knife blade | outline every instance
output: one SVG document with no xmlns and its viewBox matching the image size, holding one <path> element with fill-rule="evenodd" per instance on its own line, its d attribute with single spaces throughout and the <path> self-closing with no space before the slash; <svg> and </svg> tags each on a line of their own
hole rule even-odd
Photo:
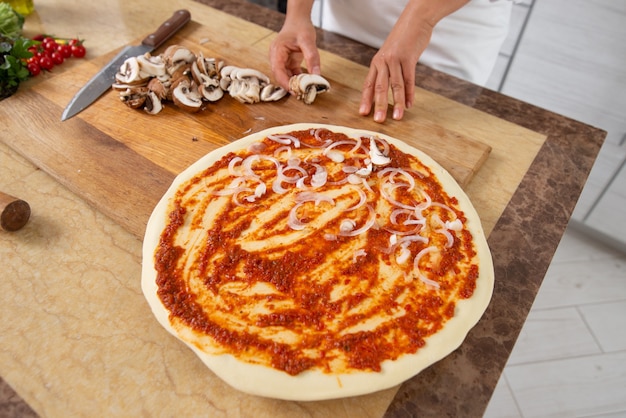
<svg viewBox="0 0 626 418">
<path fill-rule="evenodd" d="M 64 110 L 60 120 L 64 121 L 79 113 L 93 103 L 111 87 L 115 80 L 115 75 L 124 61 L 130 57 L 142 55 L 156 49 L 171 37 L 191 20 L 190 12 L 184 9 L 177 11 L 154 32 L 143 39 L 140 45 L 130 46 L 125 47 L 81 88 L 71 100 Z"/>
</svg>

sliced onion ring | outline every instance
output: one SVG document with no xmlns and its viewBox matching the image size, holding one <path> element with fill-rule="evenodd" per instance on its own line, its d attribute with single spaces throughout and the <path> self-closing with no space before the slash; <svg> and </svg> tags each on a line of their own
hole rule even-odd
<svg viewBox="0 0 626 418">
<path fill-rule="evenodd" d="M 368 204 L 367 207 L 369 212 L 368 219 L 362 227 L 345 233 L 341 232 L 340 231 L 340 235 L 345 236 L 356 236 L 368 231 L 375 223 L 376 219 L 376 215 L 375 211 L 372 206 Z"/>
</svg>

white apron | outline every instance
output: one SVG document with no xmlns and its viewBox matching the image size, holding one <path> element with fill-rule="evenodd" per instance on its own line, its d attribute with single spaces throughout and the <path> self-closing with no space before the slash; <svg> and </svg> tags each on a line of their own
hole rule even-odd
<svg viewBox="0 0 626 418">
<path fill-rule="evenodd" d="M 434 29 L 430 44 L 420 58 L 419 62 L 433 68 L 480 85 L 485 85 L 495 65 L 499 51 L 507 35 L 512 5 L 512 1 L 500 0 L 472 0 L 457 11 L 441 20 Z M 340 34 L 376 48 L 380 48 L 403 10 L 408 0 L 322 0 L 320 6 L 321 28 Z"/>
</svg>

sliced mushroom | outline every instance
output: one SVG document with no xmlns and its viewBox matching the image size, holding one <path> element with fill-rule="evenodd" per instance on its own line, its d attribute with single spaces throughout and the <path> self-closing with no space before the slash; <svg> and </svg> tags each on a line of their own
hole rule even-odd
<svg viewBox="0 0 626 418">
<path fill-rule="evenodd" d="M 162 76 L 166 74 L 166 70 L 165 63 L 163 59 L 160 55 L 156 56 L 152 56 L 150 53 L 146 53 L 146 54 L 138 56 L 137 59 L 139 66 L 141 72 L 151 77 Z"/>
<path fill-rule="evenodd" d="M 183 76 L 187 77 L 187 75 L 190 75 L 191 69 L 191 65 L 183 62 L 179 65 L 175 67 L 177 68 L 172 68 L 173 71 L 169 72 L 171 70 L 169 69 L 168 68 L 168 72 L 171 76 L 171 80 L 175 80 Z"/>
<path fill-rule="evenodd" d="M 112 89 L 119 92 L 125 92 L 127 89 L 136 87 L 140 87 L 143 85 L 132 85 L 134 84 L 119 83 L 117 82 L 112 84 Z"/>
<path fill-rule="evenodd" d="M 128 88 L 124 91 L 120 93 L 120 100 L 130 107 L 134 109 L 140 108 L 145 102 L 148 95 L 148 88 L 144 86 L 133 86 L 135 87 Z"/>
<path fill-rule="evenodd" d="M 373 164 L 378 166 L 385 165 L 389 164 L 391 162 L 391 158 L 388 156 L 383 154 L 383 152 L 379 149 L 375 139 L 370 136 L 370 142 L 369 147 L 370 145 L 369 153 L 370 159 Z"/>
<path fill-rule="evenodd" d="M 287 91 L 280 86 L 276 86 L 272 84 L 268 84 L 262 88 L 261 93 L 261 101 L 267 102 L 272 101 L 277 101 L 281 99 L 287 95 Z"/>
<path fill-rule="evenodd" d="M 217 79 L 209 79 L 212 81 L 206 82 L 198 87 L 198 89 L 203 98 L 210 102 L 214 102 L 219 100 L 224 96 L 224 92 L 221 88 Z"/>
<path fill-rule="evenodd" d="M 140 67 L 139 63 L 136 57 L 130 57 L 123 62 L 115 76 L 117 83 L 122 84 L 134 85 L 147 83 L 147 78 L 141 74 Z"/>
<path fill-rule="evenodd" d="M 232 71 L 230 75 L 231 79 L 247 80 L 252 79 L 258 79 L 259 83 L 264 85 L 270 83 L 269 77 L 257 70 L 249 68 L 237 68 Z"/>
<path fill-rule="evenodd" d="M 197 90 L 192 87 L 192 83 L 187 79 L 187 81 L 181 80 L 172 91 L 172 101 L 179 107 L 189 112 L 193 113 L 199 111 L 202 105 L 202 97 Z"/>
<path fill-rule="evenodd" d="M 174 90 L 179 84 L 183 83 L 187 84 L 187 86 L 191 87 L 191 81 L 189 77 L 187 75 L 183 74 L 174 79 L 173 76 L 170 80 L 170 85 L 166 99 L 170 101 L 173 101 L 173 97 L 172 95 Z"/>
<path fill-rule="evenodd" d="M 195 82 L 197 83 L 199 92 L 206 100 L 214 102 L 222 98 L 224 93 L 224 92 L 220 86 L 219 74 L 216 63 L 214 59 L 206 59 L 201 55 L 199 55 L 196 61 L 193 62 L 191 66 L 191 74 Z"/>
<path fill-rule="evenodd" d="M 201 52 L 197 56 L 195 63 L 199 71 L 204 74 L 211 78 L 219 78 L 219 73 L 220 67 L 223 63 L 218 61 L 214 58 L 205 58 Z"/>
<path fill-rule="evenodd" d="M 164 100 L 167 99 L 169 93 L 171 82 L 169 78 L 166 80 L 156 77 L 150 80 L 147 86 L 148 90 L 155 93 L 160 100 Z"/>
<path fill-rule="evenodd" d="M 261 100 L 261 92 L 264 87 L 269 84 L 270 80 L 265 74 L 257 70 L 249 68 L 242 68 L 231 66 L 224 66 L 220 72 L 221 76 L 220 84 L 222 88 L 227 90 L 231 96 L 241 102 L 250 104 L 260 102 Z"/>
<path fill-rule="evenodd" d="M 192 51 L 187 48 L 183 46 L 177 45 L 170 46 L 163 52 L 162 56 L 167 66 L 180 61 L 184 61 L 190 64 L 192 62 L 196 59 L 196 55 Z"/>
<path fill-rule="evenodd" d="M 298 100 L 302 100 L 306 104 L 312 104 L 317 96 L 317 95 L 325 92 L 329 90 L 330 86 L 329 82 L 320 75 L 303 73 L 291 77 L 289 83 L 290 90 L 295 93 Z"/>
<path fill-rule="evenodd" d="M 157 114 L 163 109 L 163 105 L 160 97 L 153 91 L 149 91 L 145 99 L 144 110 L 149 114 Z"/>
<path fill-rule="evenodd" d="M 187 48 L 179 45 L 172 45 L 165 50 L 162 55 L 162 59 L 164 60 L 166 69 L 167 72 L 172 75 L 178 71 L 182 67 L 188 67 L 192 62 L 196 60 L 196 55 L 191 51 Z"/>
<path fill-rule="evenodd" d="M 228 91 L 232 78 L 231 79 L 231 74 L 237 67 L 230 65 L 226 65 L 221 68 L 220 73 L 220 86 L 224 91 Z"/>
<path fill-rule="evenodd" d="M 258 80 L 252 78 L 250 79 L 242 79 L 244 80 L 236 79 L 232 80 L 228 89 L 230 96 L 241 102 L 241 103 L 250 104 L 256 103 L 260 101 L 260 94 L 261 88 Z"/>
</svg>

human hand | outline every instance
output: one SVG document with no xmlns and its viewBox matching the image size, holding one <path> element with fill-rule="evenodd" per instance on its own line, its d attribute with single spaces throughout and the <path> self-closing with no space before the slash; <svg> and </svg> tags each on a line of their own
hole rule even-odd
<svg viewBox="0 0 626 418">
<path fill-rule="evenodd" d="M 404 30 L 400 20 L 393 29 L 382 46 L 372 59 L 363 87 L 362 96 L 358 113 L 365 116 L 371 114 L 373 105 L 373 120 L 382 124 L 386 119 L 389 101 L 389 90 L 391 90 L 391 97 L 393 105 L 392 118 L 400 121 L 404 115 L 404 111 L 412 106 L 415 88 L 415 68 L 419 58 L 429 43 L 432 32 L 432 26 L 426 25 L 410 30 Z"/>
<path fill-rule="evenodd" d="M 314 27 L 307 15 L 307 19 L 302 19 L 297 22 L 287 20 L 285 24 L 272 43 L 270 47 L 270 62 L 272 71 L 277 84 L 289 91 L 289 80 L 291 76 L 302 73 L 302 63 L 305 62 L 309 73 L 316 74 L 321 73 L 319 52 L 316 45 L 316 32 Z"/>
</svg>

